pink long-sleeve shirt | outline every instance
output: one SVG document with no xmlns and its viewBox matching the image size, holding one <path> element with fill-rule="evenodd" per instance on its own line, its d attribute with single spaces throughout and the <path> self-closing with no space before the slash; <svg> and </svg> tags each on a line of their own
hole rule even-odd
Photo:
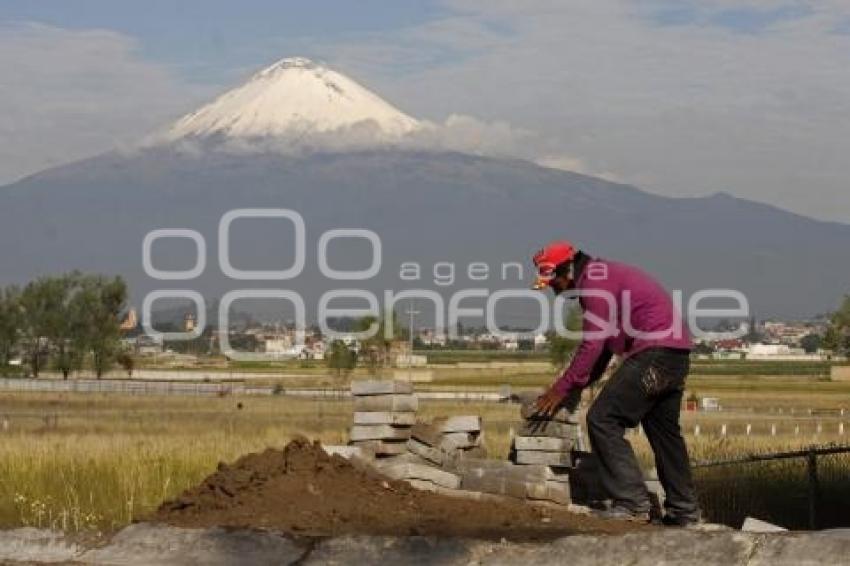
<svg viewBox="0 0 850 566">
<path fill-rule="evenodd" d="M 584 316 L 582 328 L 583 337 L 570 364 L 554 386 L 563 395 L 575 388 L 583 387 L 604 370 L 597 362 L 606 361 L 611 354 L 629 357 L 650 347 L 664 347 L 690 350 L 692 346 L 691 338 L 680 313 L 674 305 L 668 292 L 653 278 L 638 268 L 618 262 L 596 259 L 588 262 L 575 283 L 574 292 L 578 293 Z"/>
</svg>

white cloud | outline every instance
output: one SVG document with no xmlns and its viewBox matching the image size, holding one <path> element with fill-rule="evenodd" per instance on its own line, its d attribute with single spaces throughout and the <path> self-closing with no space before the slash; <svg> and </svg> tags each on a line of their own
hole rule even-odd
<svg viewBox="0 0 850 566">
<path fill-rule="evenodd" d="M 147 62 L 137 53 L 134 41 L 118 33 L 100 30 L 73 31 L 37 24 L 20 24 L 0 28 L 0 141 L 0 184 L 48 167 L 95 154 L 134 141 L 149 131 L 190 108 L 209 93 L 181 82 L 164 68 Z"/>
<path fill-rule="evenodd" d="M 711 19 L 725 9 L 764 9 L 767 3 L 750 0 L 743 3 L 724 0 L 689 3 L 699 17 L 670 24 L 659 24 L 654 11 L 679 2 L 610 0 L 542 0 L 532 3 L 503 0 L 453 0 L 447 3 L 455 14 L 423 26 L 369 37 L 347 45 L 327 45 L 323 53 L 330 62 L 364 81 L 406 110 L 438 120 L 453 113 L 472 115 L 485 122 L 504 121 L 547 140 L 535 160 L 566 166 L 571 163 L 551 157 L 564 154 L 590 172 L 612 172 L 616 177 L 665 194 L 687 196 L 723 190 L 824 218 L 850 220 L 850 192 L 845 188 L 850 169 L 850 64 L 850 35 L 834 33 L 838 25 L 850 20 L 850 6 L 837 0 L 793 4 L 799 8 L 751 33 Z M 429 53 L 443 54 L 424 69 L 416 63 Z"/>
</svg>

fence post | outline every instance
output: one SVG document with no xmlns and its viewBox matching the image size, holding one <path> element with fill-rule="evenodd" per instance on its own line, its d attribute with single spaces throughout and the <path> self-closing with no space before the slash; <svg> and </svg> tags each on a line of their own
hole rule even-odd
<svg viewBox="0 0 850 566">
<path fill-rule="evenodd" d="M 810 530 L 816 530 L 817 520 L 817 503 L 819 488 L 818 484 L 817 461 L 817 453 L 811 448 L 807 455 L 808 489 L 809 515 L 809 526 Z"/>
</svg>

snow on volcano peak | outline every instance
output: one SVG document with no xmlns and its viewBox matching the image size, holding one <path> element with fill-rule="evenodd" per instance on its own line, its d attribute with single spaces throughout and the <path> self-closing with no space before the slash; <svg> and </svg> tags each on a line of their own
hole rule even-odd
<svg viewBox="0 0 850 566">
<path fill-rule="evenodd" d="M 178 120 L 165 134 L 168 140 L 217 136 L 228 138 L 254 138 L 306 136 L 344 130 L 360 124 L 368 124 L 377 129 L 375 133 L 378 138 L 397 138 L 420 128 L 420 122 L 405 114 L 350 78 L 305 58 L 294 57 L 283 59 L 256 73 L 245 84 L 225 93 L 212 102 Z"/>
</svg>

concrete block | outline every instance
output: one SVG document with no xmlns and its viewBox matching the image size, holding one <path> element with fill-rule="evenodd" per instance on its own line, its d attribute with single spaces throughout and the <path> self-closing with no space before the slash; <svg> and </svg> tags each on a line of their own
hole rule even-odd
<svg viewBox="0 0 850 566">
<path fill-rule="evenodd" d="M 410 428 L 406 427 L 387 425 L 353 425 L 350 430 L 350 440 L 354 442 L 366 440 L 405 440 L 409 438 L 410 434 Z"/>
<path fill-rule="evenodd" d="M 527 482 L 515 479 L 502 474 L 485 474 L 480 476 L 473 474 L 464 474 L 461 479 L 461 487 L 466 490 L 501 495 L 517 498 L 524 499 L 527 491 L 526 486 Z"/>
<path fill-rule="evenodd" d="M 395 394 L 408 394 L 413 393 L 413 385 L 409 382 L 393 380 L 357 380 L 351 382 L 351 393 L 355 396 L 365 396 Z"/>
<path fill-rule="evenodd" d="M 406 482 L 416 489 L 424 491 L 437 492 L 438 486 L 431 482 L 426 480 L 412 479 L 405 479 Z"/>
<path fill-rule="evenodd" d="M 397 441 L 377 440 L 371 440 L 353 441 L 352 446 L 368 452 L 376 456 L 393 456 L 407 453 L 406 440 L 402 439 Z"/>
<path fill-rule="evenodd" d="M 507 460 L 467 457 L 458 460 L 457 468 L 459 472 L 465 472 L 469 470 L 477 470 L 482 469 L 491 472 L 500 472 L 512 468 L 516 468 L 516 465 Z"/>
<path fill-rule="evenodd" d="M 411 430 L 411 437 L 416 439 L 422 443 L 432 447 L 436 447 L 440 445 L 442 438 L 442 434 L 436 425 L 425 423 L 416 423 Z"/>
<path fill-rule="evenodd" d="M 549 416 L 543 416 L 538 413 L 533 403 L 526 405 L 522 405 L 520 412 L 521 417 L 526 420 L 545 420 L 563 423 L 577 424 L 579 421 L 579 416 L 578 412 L 570 411 L 562 407 L 553 414 Z"/>
<path fill-rule="evenodd" d="M 568 505 L 571 503 L 569 487 L 568 483 L 544 481 L 542 482 L 532 482 L 526 483 L 527 492 L 526 497 L 533 500 L 542 500 L 551 501 L 563 505 Z"/>
<path fill-rule="evenodd" d="M 330 455 L 338 455 L 344 458 L 349 459 L 353 457 L 358 457 L 362 458 L 367 457 L 362 447 L 350 445 L 323 445 L 322 447 L 325 452 Z"/>
<path fill-rule="evenodd" d="M 547 466 L 546 468 L 548 471 L 547 480 L 550 481 L 569 484 L 569 476 L 571 472 L 564 468 L 553 468 Z M 528 467 L 527 465 L 522 467 Z"/>
<path fill-rule="evenodd" d="M 401 412 L 414 412 L 418 410 L 418 399 L 415 394 L 389 394 L 387 395 L 380 395 L 358 396 L 354 398 L 354 408 L 355 412 L 374 412 L 378 411 Z"/>
<path fill-rule="evenodd" d="M 461 479 L 459 475 L 429 466 L 425 465 L 408 463 L 407 478 L 430 481 L 438 486 L 449 489 L 456 489 L 460 487 Z"/>
<path fill-rule="evenodd" d="M 514 446 L 516 450 L 562 451 L 568 451 L 572 449 L 574 443 L 572 439 L 567 438 L 549 437 L 527 436 L 518 436 L 514 438 Z"/>
<path fill-rule="evenodd" d="M 578 435 L 578 425 L 551 421 L 533 421 L 525 421 L 523 425 L 517 433 L 518 436 L 539 436 L 576 439 Z"/>
<path fill-rule="evenodd" d="M 558 422 L 575 424 L 579 422 L 579 408 L 581 397 L 581 391 L 572 391 L 559 409 L 552 415 L 544 418 L 537 414 L 535 407 L 536 402 L 542 392 L 524 392 L 517 395 L 517 398 L 520 404 L 520 414 L 523 419 L 534 420 L 550 420 Z"/>
<path fill-rule="evenodd" d="M 468 415 L 464 416 L 456 416 L 440 419 L 435 419 L 434 423 L 442 433 L 463 432 L 480 432 L 481 428 L 481 418 L 476 415 Z"/>
<path fill-rule="evenodd" d="M 372 460 L 372 467 L 382 472 L 385 468 L 409 463 L 419 464 L 423 465 L 434 466 L 434 464 L 417 455 L 407 451 L 399 455 L 387 458 Z M 402 443 L 405 447 L 406 451 L 406 443 Z"/>
<path fill-rule="evenodd" d="M 755 533 L 767 533 L 786 532 L 787 529 L 777 525 L 751 517 L 746 517 L 740 531 Z"/>
<path fill-rule="evenodd" d="M 411 411 L 409 412 L 396 412 L 378 411 L 370 412 L 356 411 L 354 415 L 353 421 L 355 425 L 376 425 L 381 424 L 396 425 L 411 426 L 416 423 L 416 413 Z"/>
<path fill-rule="evenodd" d="M 441 467 L 446 461 L 446 453 L 438 448 L 431 447 L 413 438 L 410 438 L 407 443 L 407 449 L 411 452 Z"/>
<path fill-rule="evenodd" d="M 444 450 L 463 450 L 473 448 L 479 446 L 479 434 L 464 432 L 452 432 L 443 434 L 440 439 L 439 446 Z"/>
<path fill-rule="evenodd" d="M 386 465 L 379 468 L 382 473 L 392 479 L 403 480 L 409 480 L 413 479 L 423 481 L 427 481 L 441 487 L 449 489 L 456 489 L 460 486 L 461 480 L 460 476 L 429 465 L 402 462 L 404 463 Z"/>
<path fill-rule="evenodd" d="M 516 453 L 516 464 L 536 464 L 557 467 L 570 467 L 574 464 L 570 452 L 546 452 L 540 451 L 518 450 Z"/>
</svg>

